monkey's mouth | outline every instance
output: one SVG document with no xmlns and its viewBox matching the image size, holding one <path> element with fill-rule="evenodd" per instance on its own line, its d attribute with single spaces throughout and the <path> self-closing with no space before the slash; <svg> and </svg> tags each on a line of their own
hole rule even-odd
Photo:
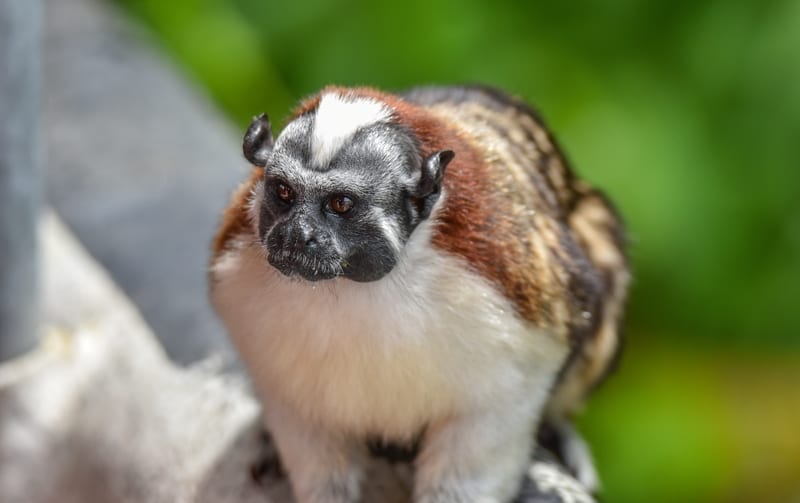
<svg viewBox="0 0 800 503">
<path fill-rule="evenodd" d="M 342 276 L 344 272 L 343 267 L 338 259 L 314 257 L 281 253 L 268 255 L 268 260 L 271 265 L 286 277 L 314 282 L 331 279 Z"/>
</svg>

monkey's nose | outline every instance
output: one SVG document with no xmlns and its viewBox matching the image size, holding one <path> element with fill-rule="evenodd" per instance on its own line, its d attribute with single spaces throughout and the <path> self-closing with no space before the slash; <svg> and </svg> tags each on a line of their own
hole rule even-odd
<svg viewBox="0 0 800 503">
<path fill-rule="evenodd" d="M 314 228 L 307 227 L 300 229 L 297 238 L 296 246 L 298 246 L 302 252 L 311 253 L 319 251 L 323 244 L 320 235 Z"/>
<path fill-rule="evenodd" d="M 313 251 L 317 249 L 319 245 L 317 238 L 313 235 L 312 235 L 305 237 L 305 249 L 309 251 Z"/>
</svg>

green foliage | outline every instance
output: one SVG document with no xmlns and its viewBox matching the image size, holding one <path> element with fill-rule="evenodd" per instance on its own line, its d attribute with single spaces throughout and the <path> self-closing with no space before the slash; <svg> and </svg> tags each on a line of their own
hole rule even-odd
<svg viewBox="0 0 800 503">
<path fill-rule="evenodd" d="M 630 357 L 625 359 L 619 375 L 598 390 L 590 401 L 589 410 L 581 425 L 594 448 L 607 502 L 687 503 L 698 502 L 791 502 L 800 494 L 800 438 L 797 434 L 797 425 L 800 420 L 800 395 L 796 392 L 800 377 L 800 367 L 795 356 L 780 358 L 766 354 L 739 354 L 682 347 L 665 342 L 640 341 L 631 342 Z"/>
<path fill-rule="evenodd" d="M 166 45 L 206 86 L 243 127 L 254 113 L 267 109 L 275 117 L 285 116 L 293 102 L 327 84 L 368 84 L 391 89 L 432 82 L 487 82 L 511 90 L 536 104 L 550 120 L 579 171 L 609 192 L 628 220 L 637 280 L 631 313 L 635 327 L 652 327 L 689 338 L 749 344 L 800 345 L 796 327 L 800 324 L 800 309 L 794 309 L 800 289 L 800 143 L 795 138 L 800 130 L 800 3 L 793 1 L 720 0 L 647 3 L 629 1 L 567 3 L 410 0 L 401 4 L 360 0 L 323 0 L 315 4 L 253 0 L 136 0 L 123 2 L 153 25 Z"/>
<path fill-rule="evenodd" d="M 635 279 L 627 331 L 633 343 L 625 358 L 635 364 L 601 392 L 585 425 L 597 449 L 610 501 L 766 501 L 768 482 L 745 475 L 776 473 L 799 459 L 800 445 L 782 451 L 773 472 L 744 469 L 746 456 L 730 454 L 759 435 L 736 438 L 726 403 L 719 400 L 719 379 L 734 379 L 745 352 L 759 352 L 763 368 L 783 369 L 781 376 L 797 379 L 800 313 L 800 2 L 793 0 L 746 0 L 565 2 L 410 0 L 401 3 L 360 0 L 322 0 L 314 3 L 253 0 L 118 0 L 151 25 L 173 56 L 199 79 L 243 129 L 252 115 L 265 110 L 274 118 L 285 117 L 293 102 L 327 84 L 366 84 L 394 90 L 425 83 L 482 82 L 497 85 L 528 99 L 545 114 L 580 173 L 607 191 L 628 220 Z M 743 388 L 754 402 L 778 381 Z M 795 357 L 779 360 L 770 353 L 793 347 Z M 796 393 L 785 397 L 800 424 Z M 737 498 L 724 487 L 740 487 Z M 688 356 L 704 347 L 701 357 Z"/>
</svg>

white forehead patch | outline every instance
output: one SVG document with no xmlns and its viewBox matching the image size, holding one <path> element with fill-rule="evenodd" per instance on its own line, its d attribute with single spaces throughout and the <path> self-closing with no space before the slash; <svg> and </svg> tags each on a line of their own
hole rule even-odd
<svg viewBox="0 0 800 503">
<path fill-rule="evenodd" d="M 329 163 L 352 135 L 361 128 L 376 123 L 388 121 L 392 115 L 392 111 L 386 104 L 371 98 L 342 96 L 333 91 L 322 96 L 316 113 L 311 142 L 312 165 L 316 167 L 322 167 Z"/>
</svg>

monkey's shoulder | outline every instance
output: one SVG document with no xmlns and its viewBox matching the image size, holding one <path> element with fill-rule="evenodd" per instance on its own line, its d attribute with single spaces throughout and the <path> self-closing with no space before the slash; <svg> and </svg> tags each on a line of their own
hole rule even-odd
<svg viewBox="0 0 800 503">
<path fill-rule="evenodd" d="M 221 220 L 212 242 L 212 263 L 216 260 L 226 251 L 236 248 L 241 240 L 253 235 L 253 223 L 248 211 L 253 193 L 258 183 L 264 178 L 264 168 L 254 167 L 250 172 L 248 177 L 244 180 L 232 194 L 228 205 L 223 212 Z"/>
<path fill-rule="evenodd" d="M 617 256 L 615 267 L 625 268 L 622 225 L 615 210 L 600 193 L 576 177 L 553 136 L 538 114 L 524 102 L 495 89 L 474 86 L 419 88 L 406 93 L 406 99 L 426 109 L 465 140 L 445 178 L 446 197 L 439 214 L 438 234 L 434 235 L 434 244 L 445 251 L 462 257 L 470 266 L 499 287 L 523 317 L 537 324 L 553 327 L 576 341 L 594 331 L 602 308 L 602 300 L 610 288 L 607 279 L 611 266 L 599 262 L 598 256 Z"/>
<path fill-rule="evenodd" d="M 492 164 L 490 176 L 500 181 L 513 179 L 513 185 L 501 189 L 527 193 L 540 201 L 536 209 L 560 216 L 566 215 L 574 205 L 578 196 L 575 186 L 575 176 L 561 148 L 545 122 L 536 110 L 523 100 L 492 87 L 475 85 L 458 87 L 422 87 L 413 89 L 403 94 L 403 98 L 421 107 L 467 138 L 484 162 Z"/>
</svg>

